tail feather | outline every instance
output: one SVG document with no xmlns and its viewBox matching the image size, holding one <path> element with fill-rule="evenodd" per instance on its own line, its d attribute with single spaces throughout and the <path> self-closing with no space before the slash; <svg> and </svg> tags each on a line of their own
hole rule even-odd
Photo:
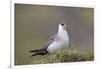
<svg viewBox="0 0 100 69">
<path fill-rule="evenodd" d="M 37 52 L 41 50 L 39 49 L 35 49 L 37 50 L 30 50 L 30 52 Z"/>
<path fill-rule="evenodd" d="M 45 49 L 38 49 L 36 50 L 32 50 L 29 52 L 35 52 L 31 55 L 33 56 L 40 55 L 44 55 L 48 53 L 49 52 Z"/>
<path fill-rule="evenodd" d="M 38 52 L 33 54 L 31 55 L 33 56 L 40 55 L 44 55 L 48 53 Z"/>
</svg>

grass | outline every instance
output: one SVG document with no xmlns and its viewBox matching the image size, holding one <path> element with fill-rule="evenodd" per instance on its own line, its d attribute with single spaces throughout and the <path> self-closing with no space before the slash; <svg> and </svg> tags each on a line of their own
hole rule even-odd
<svg viewBox="0 0 100 69">
<path fill-rule="evenodd" d="M 74 50 L 63 50 L 65 51 L 58 52 L 54 54 L 50 55 L 49 53 L 45 58 L 39 59 L 32 61 L 33 64 L 40 64 L 53 63 L 58 63 L 71 62 L 77 62 L 86 61 L 90 61 L 94 60 L 94 56 L 92 52 L 88 51 L 89 52 L 84 52 L 84 53 Z"/>
</svg>

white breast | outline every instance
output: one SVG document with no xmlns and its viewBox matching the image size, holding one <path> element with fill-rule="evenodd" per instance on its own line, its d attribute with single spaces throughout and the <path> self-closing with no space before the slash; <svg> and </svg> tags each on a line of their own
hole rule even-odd
<svg viewBox="0 0 100 69">
<path fill-rule="evenodd" d="M 68 47 L 68 45 L 66 43 L 60 42 L 59 43 L 55 41 L 56 42 L 54 42 L 48 47 L 47 51 L 52 54 L 53 53 L 57 52 L 58 51 Z"/>
<path fill-rule="evenodd" d="M 67 31 L 63 32 L 57 35 L 58 39 L 57 37 L 58 40 L 56 40 L 51 44 L 48 46 L 47 50 L 50 54 L 51 52 L 51 54 L 63 49 L 68 48 L 69 42 L 69 38 L 67 32 L 65 32 Z"/>
</svg>

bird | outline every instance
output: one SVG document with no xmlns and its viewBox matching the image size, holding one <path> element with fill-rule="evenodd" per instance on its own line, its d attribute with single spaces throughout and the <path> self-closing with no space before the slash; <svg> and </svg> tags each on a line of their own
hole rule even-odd
<svg viewBox="0 0 100 69">
<path fill-rule="evenodd" d="M 41 55 L 45 55 L 49 53 L 49 54 L 53 54 L 57 52 L 58 51 L 60 51 L 64 49 L 68 48 L 69 44 L 69 38 L 68 33 L 66 29 L 67 29 L 67 25 L 63 23 L 60 23 L 58 26 L 58 30 L 56 34 L 49 38 L 45 45 L 43 45 L 45 46 L 39 49 L 31 50 L 30 51 L 32 54 L 32 56 Z"/>
</svg>

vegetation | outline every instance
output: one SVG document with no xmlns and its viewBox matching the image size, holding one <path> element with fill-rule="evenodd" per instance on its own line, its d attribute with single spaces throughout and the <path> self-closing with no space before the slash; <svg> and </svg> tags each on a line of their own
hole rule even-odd
<svg viewBox="0 0 100 69">
<path fill-rule="evenodd" d="M 51 55 L 47 54 L 49 55 L 44 58 L 32 61 L 33 64 L 40 64 L 53 63 L 57 63 L 70 62 L 75 62 L 86 61 L 90 61 L 94 60 L 94 56 L 92 52 L 88 51 L 89 52 L 84 52 L 84 53 L 74 50 L 65 50 L 65 51 L 54 53 L 56 54 Z"/>
</svg>

